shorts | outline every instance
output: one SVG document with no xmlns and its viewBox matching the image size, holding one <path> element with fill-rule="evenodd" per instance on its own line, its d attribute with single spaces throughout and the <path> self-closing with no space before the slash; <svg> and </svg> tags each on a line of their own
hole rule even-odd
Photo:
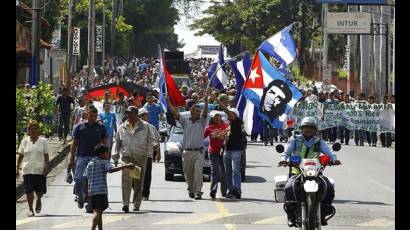
<svg viewBox="0 0 410 230">
<path fill-rule="evenodd" d="M 91 207 L 92 205 L 93 209 L 99 209 L 103 211 L 108 208 L 108 195 L 106 194 L 95 194 L 97 195 L 93 195 L 90 197 L 91 203 Z"/>
<path fill-rule="evenodd" d="M 36 192 L 45 194 L 46 192 L 46 176 L 38 174 L 26 174 L 28 175 L 23 175 L 24 185 L 25 192 L 28 193 Z"/>
</svg>

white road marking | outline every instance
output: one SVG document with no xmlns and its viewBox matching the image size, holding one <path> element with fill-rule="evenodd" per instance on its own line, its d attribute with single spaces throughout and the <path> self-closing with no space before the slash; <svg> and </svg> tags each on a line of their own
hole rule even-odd
<svg viewBox="0 0 410 230">
<path fill-rule="evenodd" d="M 80 220 L 75 220 L 56 225 L 55 225 L 51 228 L 67 228 L 82 227 L 91 226 L 93 216 L 88 216 L 90 217 L 83 218 Z M 131 217 L 130 215 L 108 215 L 110 214 L 104 215 L 103 213 L 103 225 L 104 225 L 119 221 L 123 221 Z"/>
<path fill-rule="evenodd" d="M 377 185 L 378 185 L 383 188 L 393 193 L 395 193 L 395 190 L 390 188 L 390 187 L 384 185 L 372 179 L 368 179 L 369 181 Z"/>
<path fill-rule="evenodd" d="M 225 215 L 220 213 L 195 213 L 197 214 L 182 215 L 184 216 L 177 217 L 173 217 L 154 223 L 155 224 L 162 224 L 160 225 L 167 224 L 165 225 L 172 224 L 199 224 L 219 219 L 226 217 L 232 216 L 239 215 L 239 214 L 230 213 Z"/>
<path fill-rule="evenodd" d="M 284 215 L 280 216 L 277 216 L 261 220 L 251 223 L 253 224 L 287 224 L 287 217 Z"/>
<path fill-rule="evenodd" d="M 20 219 L 16 219 L 16 226 L 25 224 L 36 221 L 41 219 L 42 218 L 31 217 L 27 217 L 29 218 Z"/>
<path fill-rule="evenodd" d="M 388 218 L 377 218 L 379 219 L 374 219 L 370 221 L 357 224 L 357 226 L 374 227 L 384 227 L 392 225 L 396 224 L 395 223 L 395 221 L 387 219 Z"/>
</svg>

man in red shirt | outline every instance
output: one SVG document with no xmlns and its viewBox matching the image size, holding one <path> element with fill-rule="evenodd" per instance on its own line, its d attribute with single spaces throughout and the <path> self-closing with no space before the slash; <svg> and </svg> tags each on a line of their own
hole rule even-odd
<svg viewBox="0 0 410 230">
<path fill-rule="evenodd" d="M 209 142 L 208 151 L 209 157 L 211 164 L 211 180 L 210 195 L 212 199 L 215 199 L 216 194 L 219 180 L 221 181 L 221 193 L 223 197 L 226 197 L 227 185 L 225 179 L 225 172 L 223 160 L 223 148 L 226 132 L 228 125 L 223 121 L 221 116 L 222 112 L 214 110 L 210 114 L 211 120 L 210 118 L 209 124 L 206 128 L 204 132 L 204 138 L 207 138 L 209 136 L 210 141 Z"/>
</svg>

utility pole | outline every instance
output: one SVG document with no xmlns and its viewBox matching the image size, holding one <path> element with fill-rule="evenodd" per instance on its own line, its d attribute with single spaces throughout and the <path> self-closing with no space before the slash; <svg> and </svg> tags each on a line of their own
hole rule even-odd
<svg viewBox="0 0 410 230">
<path fill-rule="evenodd" d="M 328 42 L 327 23 L 327 18 L 328 8 L 328 4 L 322 4 L 323 23 L 324 26 L 323 31 L 323 58 L 322 73 L 322 77 L 321 81 L 324 81 L 324 69 L 325 69 L 327 65 L 328 53 Z"/>
<path fill-rule="evenodd" d="M 381 92 L 383 96 L 389 93 L 388 88 L 389 90 L 389 84 L 388 57 L 388 32 L 389 34 L 388 27 L 388 17 L 384 15 L 388 13 L 387 8 L 390 6 L 381 6 L 381 7 L 380 27 L 378 28 L 384 27 L 385 31 L 384 31 L 385 36 L 380 36 L 380 61 L 381 83 L 382 89 L 381 87 Z M 382 33 L 381 30 L 380 33 Z"/>
<path fill-rule="evenodd" d="M 40 0 L 33 0 L 32 5 L 33 12 L 32 17 L 33 17 L 32 24 L 32 35 L 31 39 L 32 49 L 31 70 L 31 75 L 32 73 L 31 79 L 29 82 L 30 85 L 38 85 L 38 83 L 40 75 L 40 67 L 39 63 L 40 55 L 40 40 L 41 22 L 40 9 L 41 11 L 40 4 Z"/>
<path fill-rule="evenodd" d="M 104 72 L 105 64 L 104 65 L 105 57 L 105 5 L 103 5 L 103 10 L 102 14 L 103 19 L 102 32 L 102 38 L 103 36 L 102 41 L 102 73 L 104 74 L 105 70 Z"/>
<path fill-rule="evenodd" d="M 118 9 L 117 5 L 117 0 L 112 0 L 112 11 L 111 28 L 111 41 L 110 54 L 111 58 L 114 57 L 115 44 L 116 38 L 115 40 L 116 32 L 116 20 Z"/>
<path fill-rule="evenodd" d="M 87 61 L 88 71 L 87 86 L 88 88 L 92 85 L 90 85 L 90 81 L 94 79 L 94 66 L 95 36 L 95 0 L 89 0 L 89 5 L 88 26 L 88 52 Z"/>
<path fill-rule="evenodd" d="M 393 21 L 392 25 L 393 27 L 393 31 L 392 38 L 393 42 L 392 59 L 392 81 L 391 94 L 395 94 L 395 7 L 393 7 Z"/>
<path fill-rule="evenodd" d="M 123 0 L 119 0 L 118 9 L 118 15 L 121 16 L 123 15 L 123 7 L 124 3 L 123 5 Z"/>
<path fill-rule="evenodd" d="M 370 69 L 370 35 L 360 35 L 360 64 L 361 62 L 360 71 L 360 89 L 361 93 L 364 93 L 367 97 L 368 95 L 368 84 Z M 361 5 L 360 7 L 360 11 L 368 12 L 369 10 L 369 6 L 365 5 Z"/>
<path fill-rule="evenodd" d="M 49 69 L 50 67 L 49 83 L 52 87 L 53 84 L 53 67 L 52 69 L 53 64 L 53 60 L 50 53 L 49 54 L 49 58 L 50 64 Z"/>
<path fill-rule="evenodd" d="M 353 49 L 352 49 L 354 45 L 353 46 L 354 35 L 348 35 L 347 38 L 347 45 L 349 49 L 349 57 L 347 57 L 348 61 L 347 70 L 346 69 L 347 75 L 347 90 L 346 94 L 350 95 L 351 90 L 352 92 L 351 83 L 353 78 L 352 76 L 352 72 L 354 72 L 354 68 L 351 67 L 351 63 L 354 63 L 354 61 L 352 57 L 354 53 Z M 354 6 L 348 6 L 348 12 L 355 12 L 355 10 Z"/>
<path fill-rule="evenodd" d="M 305 75 L 306 64 L 305 61 L 305 43 L 307 34 L 306 27 L 306 22 L 305 20 L 301 20 L 300 37 L 301 37 L 300 46 L 299 62 L 300 70 L 302 75 Z M 300 4 L 299 13 L 302 19 L 306 17 L 307 5 L 303 2 L 305 1 L 301 1 Z"/>
<path fill-rule="evenodd" d="M 73 73 L 74 72 L 72 66 L 73 68 L 73 27 L 72 23 L 74 8 L 73 0 L 69 0 L 69 4 L 68 21 L 68 31 L 67 54 L 67 63 L 68 81 L 68 85 L 70 88 L 71 84 L 71 81 Z"/>
<path fill-rule="evenodd" d="M 374 78 L 374 95 L 376 99 L 377 100 L 381 99 L 382 95 L 381 90 L 381 74 L 380 67 L 381 69 L 381 64 L 380 59 L 381 61 L 380 42 L 380 36 L 378 35 L 373 35 L 373 47 L 374 59 L 373 57 L 374 62 L 373 75 L 374 75 L 373 80 Z M 380 21 L 380 6 L 373 6 L 372 9 L 373 7 L 372 21 L 376 23 Z"/>
</svg>

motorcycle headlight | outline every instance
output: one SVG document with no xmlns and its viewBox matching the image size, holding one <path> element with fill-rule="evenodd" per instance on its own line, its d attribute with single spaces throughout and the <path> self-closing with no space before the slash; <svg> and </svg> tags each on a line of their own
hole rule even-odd
<svg viewBox="0 0 410 230">
<path fill-rule="evenodd" d="M 167 149 L 169 154 L 171 154 L 180 153 L 180 149 L 177 144 L 177 143 L 172 142 L 168 142 L 167 145 Z"/>
<path fill-rule="evenodd" d="M 316 170 L 314 169 L 307 169 L 306 172 L 306 176 L 309 177 L 314 177 L 316 174 Z"/>
</svg>

